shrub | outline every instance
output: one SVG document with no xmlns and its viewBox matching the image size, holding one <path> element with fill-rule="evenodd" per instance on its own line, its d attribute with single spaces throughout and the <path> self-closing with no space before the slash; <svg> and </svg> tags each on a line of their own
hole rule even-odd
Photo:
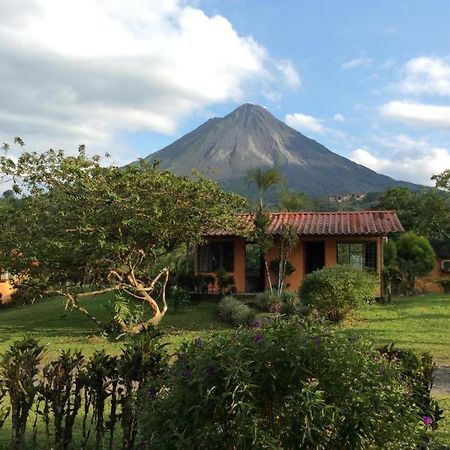
<svg viewBox="0 0 450 450">
<path fill-rule="evenodd" d="M 220 268 L 220 269 L 216 271 L 216 275 L 217 283 L 219 290 L 221 294 L 229 293 L 233 290 L 234 286 L 234 278 L 232 275 L 228 274 L 224 268 Z"/>
<path fill-rule="evenodd" d="M 283 310 L 287 311 L 289 310 L 293 314 L 295 309 L 299 306 L 299 301 L 298 297 L 294 292 L 285 290 L 280 295 L 267 291 L 260 293 L 255 297 L 254 304 L 257 309 L 264 312 L 278 312 L 283 313 Z"/>
<path fill-rule="evenodd" d="M 442 278 L 444 279 L 440 279 L 436 280 L 436 284 L 437 283 L 441 286 L 445 293 L 450 293 L 450 278 L 448 279 Z"/>
<path fill-rule="evenodd" d="M 426 237 L 417 235 L 413 232 L 407 232 L 400 236 L 397 243 L 397 255 L 399 268 L 405 273 L 408 286 L 409 292 L 414 293 L 415 287 L 415 278 L 418 276 L 423 276 L 429 273 L 433 268 L 435 264 L 435 258 L 436 256 L 433 248 Z"/>
<path fill-rule="evenodd" d="M 276 312 L 277 306 L 281 304 L 281 300 L 278 295 L 269 291 L 265 291 L 256 295 L 254 302 L 255 307 L 259 310 L 265 312 Z"/>
<path fill-rule="evenodd" d="M 380 353 L 390 361 L 395 361 L 400 363 L 400 377 L 410 386 L 412 399 L 419 409 L 420 416 L 424 417 L 426 416 L 432 418 L 432 428 L 436 429 L 439 421 L 443 418 L 442 411 L 436 401 L 432 399 L 431 394 L 433 383 L 433 373 L 436 367 L 431 355 L 428 353 L 416 354 L 410 350 L 398 349 L 394 347 L 394 344 L 390 344 L 379 349 Z"/>
<path fill-rule="evenodd" d="M 235 326 L 239 326 L 243 325 L 250 326 L 254 324 L 256 313 L 253 309 L 244 304 L 234 297 L 228 296 L 222 299 L 219 303 L 217 307 L 217 311 L 220 319 Z"/>
<path fill-rule="evenodd" d="M 197 340 L 184 346 L 170 374 L 159 387 L 157 394 L 143 404 L 140 425 L 141 441 L 145 449 L 159 450 L 177 448 L 182 449 L 328 449 L 412 448 L 419 438 L 420 418 L 411 398 L 406 383 L 398 378 L 399 370 L 398 364 L 385 358 L 368 343 L 333 335 L 316 325 L 296 319 L 291 321 L 275 320 L 268 326 L 254 330 L 240 329 L 231 334 L 217 334 L 204 341 Z"/>
<path fill-rule="evenodd" d="M 375 297 L 376 279 L 372 274 L 347 266 L 336 266 L 322 269 L 309 274 L 305 278 L 299 290 L 299 296 L 303 305 L 312 308 L 318 315 L 327 319 L 333 322 L 337 322 L 343 319 L 351 309 L 356 308 L 365 302 L 371 301 Z"/>
</svg>

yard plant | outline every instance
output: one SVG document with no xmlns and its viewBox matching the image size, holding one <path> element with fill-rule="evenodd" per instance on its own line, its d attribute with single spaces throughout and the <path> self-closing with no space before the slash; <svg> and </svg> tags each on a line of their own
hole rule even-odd
<svg viewBox="0 0 450 450">
<path fill-rule="evenodd" d="M 80 304 L 79 299 L 86 294 L 83 289 L 98 292 L 117 291 L 137 299 L 150 308 L 151 316 L 131 324 L 122 316 L 116 315 L 116 324 L 122 332 L 137 333 L 149 324 L 157 324 L 167 311 L 166 290 L 170 267 L 167 263 L 167 255 L 188 245 L 192 246 L 201 242 L 204 228 L 239 229 L 239 220 L 234 213 L 243 205 L 243 199 L 234 194 L 224 192 L 214 183 L 198 177 L 180 177 L 159 168 L 157 164 L 150 165 L 143 163 L 125 167 L 103 166 L 99 157 L 89 157 L 82 145 L 76 156 L 66 156 L 63 151 L 51 151 L 41 154 L 24 152 L 16 162 L 6 156 L 0 157 L 0 171 L 12 177 L 14 188 L 21 196 L 14 214 L 3 214 L 0 221 L 1 247 L 0 266 L 11 274 L 13 282 L 21 289 L 32 290 L 32 294 L 57 294 L 64 297 L 67 309 L 75 309 L 84 314 L 97 324 L 102 325 L 100 320 Z"/>
<path fill-rule="evenodd" d="M 327 319 L 333 322 L 339 322 L 353 309 L 357 308 L 363 304 L 374 299 L 376 286 L 376 277 L 371 273 L 347 266 L 339 266 L 326 268 L 316 271 L 306 276 L 299 290 L 299 296 L 304 306 L 311 308 L 319 316 Z"/>
<path fill-rule="evenodd" d="M 230 334 L 218 334 L 206 339 L 197 339 L 181 348 L 176 362 L 165 377 L 158 383 L 150 383 L 140 422 L 143 447 L 150 449 L 254 449 L 259 448 L 314 449 L 347 448 L 351 449 L 382 448 L 410 448 L 421 441 L 426 428 L 410 394 L 409 386 L 401 379 L 399 363 L 384 357 L 367 342 L 337 336 L 316 324 L 299 320 L 275 320 L 272 324 L 250 330 L 243 328 Z"/>
</svg>

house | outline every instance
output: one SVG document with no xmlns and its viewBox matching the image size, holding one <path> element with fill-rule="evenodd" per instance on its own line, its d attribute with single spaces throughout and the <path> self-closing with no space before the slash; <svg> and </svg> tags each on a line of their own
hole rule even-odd
<svg viewBox="0 0 450 450">
<path fill-rule="evenodd" d="M 437 293 L 443 293 L 443 288 L 435 281 L 446 279 L 450 281 L 450 241 L 446 240 L 431 240 L 430 242 L 435 251 L 436 255 L 435 266 L 430 273 L 425 276 L 416 278 L 416 288 L 424 292 Z"/>
<path fill-rule="evenodd" d="M 291 290 L 297 290 L 305 276 L 315 270 L 340 264 L 344 264 L 381 273 L 383 257 L 383 241 L 389 233 L 404 231 L 395 211 L 354 211 L 350 212 L 303 212 L 269 213 L 270 220 L 266 230 L 273 236 L 274 245 L 267 252 L 266 261 L 277 261 L 279 257 L 281 237 L 284 229 L 290 229 L 298 235 L 298 241 L 290 252 L 288 259 L 293 271 L 286 279 L 286 285 Z M 243 213 L 242 217 L 247 234 L 250 238 L 234 235 L 224 230 L 211 230 L 205 233 L 206 243 L 197 249 L 195 267 L 196 274 L 213 275 L 218 269 L 223 268 L 234 277 L 235 292 L 241 293 L 262 291 L 269 287 L 257 245 L 251 241 L 254 215 Z"/>
</svg>

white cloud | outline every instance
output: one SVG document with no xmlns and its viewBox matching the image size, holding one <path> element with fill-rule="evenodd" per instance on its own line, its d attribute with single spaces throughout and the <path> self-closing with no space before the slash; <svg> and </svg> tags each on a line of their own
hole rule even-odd
<svg viewBox="0 0 450 450">
<path fill-rule="evenodd" d="M 377 172 L 382 172 L 385 168 L 389 166 L 389 160 L 376 157 L 370 151 L 363 148 L 359 148 L 354 150 L 351 155 L 351 159 L 355 162 L 371 169 Z"/>
<path fill-rule="evenodd" d="M 381 114 L 386 117 L 400 121 L 408 124 L 417 125 L 434 128 L 446 129 L 450 129 L 450 107 L 446 106 L 434 105 L 402 101 L 392 101 L 381 106 Z"/>
<path fill-rule="evenodd" d="M 342 113 L 338 113 L 334 115 L 333 119 L 337 122 L 344 122 L 346 120 L 344 116 L 344 115 L 340 114 Z"/>
<path fill-rule="evenodd" d="M 299 113 L 294 113 L 292 114 L 287 114 L 285 117 L 285 122 L 290 126 L 302 132 L 306 131 L 310 131 L 314 133 L 324 134 L 326 130 L 321 120 L 312 116 Z"/>
<path fill-rule="evenodd" d="M 450 96 L 450 65 L 448 61 L 444 59 L 436 57 L 418 57 L 410 60 L 405 64 L 402 70 L 403 77 L 400 83 L 400 88 L 404 93 L 416 95 L 427 94 L 443 96 Z"/>
<path fill-rule="evenodd" d="M 300 78 L 297 72 L 289 60 L 282 60 L 277 63 L 277 67 L 284 77 L 287 84 L 291 89 L 296 90 L 301 87 L 301 83 Z"/>
<path fill-rule="evenodd" d="M 341 70 L 346 70 L 355 68 L 360 67 L 368 67 L 373 63 L 373 59 L 372 59 L 368 57 L 360 57 L 344 62 L 341 66 Z"/>
<path fill-rule="evenodd" d="M 31 144 L 71 146 L 81 142 L 97 148 L 118 148 L 117 138 L 122 132 L 147 131 L 174 133 L 180 119 L 211 104 L 247 99 L 255 89 L 276 92 L 281 80 L 288 88 L 297 89 L 301 81 L 290 61 L 278 61 L 251 37 L 240 36 L 227 19 L 219 15 L 211 16 L 181 0 L 119 0 L 110 3 L 103 0 L 79 0 L 75 2 L 56 0 L 0 0 L 2 15 L 0 26 L 0 134 L 5 141 L 18 134 Z M 125 148 L 126 158 L 134 159 Z"/>
<path fill-rule="evenodd" d="M 424 140 L 416 140 L 404 135 L 399 135 L 379 142 L 384 146 L 390 150 L 388 156 L 380 156 L 366 148 L 359 148 L 353 151 L 350 158 L 354 161 L 376 171 L 390 176 L 396 179 L 432 186 L 435 184 L 430 179 L 433 174 L 441 173 L 445 167 L 450 167 L 450 152 L 445 148 L 432 146 Z"/>
</svg>

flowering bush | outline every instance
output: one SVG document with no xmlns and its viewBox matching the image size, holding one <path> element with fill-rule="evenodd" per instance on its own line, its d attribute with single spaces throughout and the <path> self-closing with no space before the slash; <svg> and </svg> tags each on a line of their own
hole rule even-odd
<svg viewBox="0 0 450 450">
<path fill-rule="evenodd" d="M 362 304 L 375 298 L 376 280 L 374 275 L 349 266 L 339 266 L 329 267 L 311 273 L 306 276 L 299 290 L 299 296 L 303 306 L 312 308 L 319 316 L 327 319 L 333 322 L 338 322 L 344 318 L 350 310 L 356 308 Z"/>
<path fill-rule="evenodd" d="M 216 334 L 204 341 L 198 340 L 183 346 L 167 377 L 162 379 L 157 387 L 151 386 L 152 391 L 142 393 L 142 397 L 147 399 L 143 405 L 140 420 L 141 445 L 144 449 L 171 449 L 321 449 L 413 448 L 425 423 L 411 398 L 408 386 L 400 379 L 398 362 L 388 360 L 368 343 L 335 335 L 317 325 L 298 319 L 272 321 L 269 325 L 252 329 L 241 328 L 230 334 Z"/>
</svg>

